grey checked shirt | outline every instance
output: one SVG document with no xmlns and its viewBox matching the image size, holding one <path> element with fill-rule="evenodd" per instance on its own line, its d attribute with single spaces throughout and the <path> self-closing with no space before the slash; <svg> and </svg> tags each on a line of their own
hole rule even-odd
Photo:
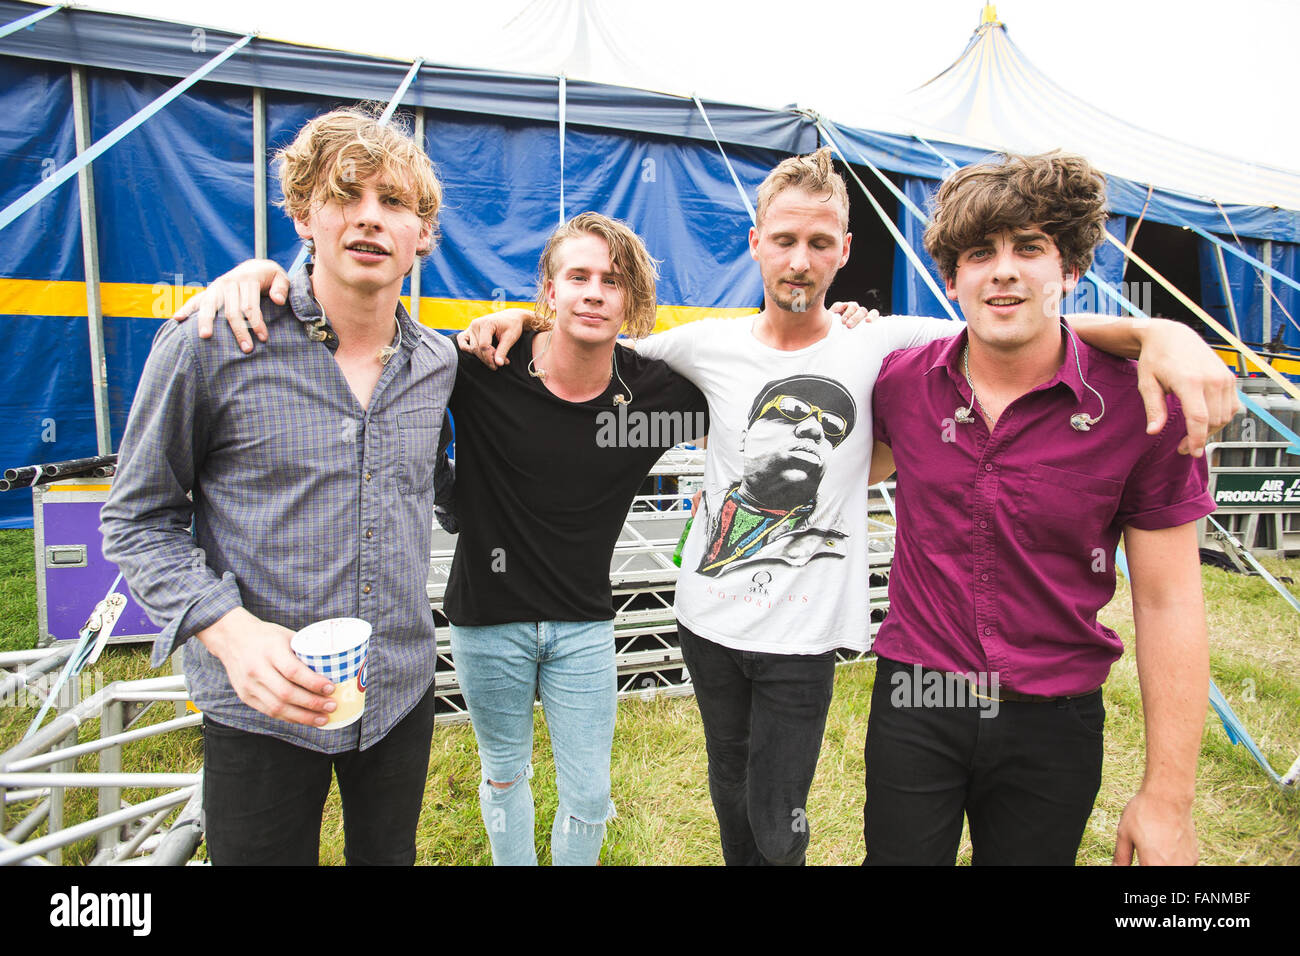
<svg viewBox="0 0 1300 956">
<path fill-rule="evenodd" d="M 270 339 L 245 356 L 231 334 L 199 341 L 196 322 L 163 322 L 140 382 L 120 450 L 118 471 L 101 515 L 106 557 L 118 564 L 137 599 L 163 631 L 154 645 L 153 664 L 159 667 L 178 646 L 237 606 L 294 631 L 324 617 L 357 617 L 372 623 L 364 716 L 348 728 L 325 730 L 270 718 L 239 701 L 220 662 L 198 640 L 185 643 L 184 665 L 193 701 L 217 722 L 331 754 L 376 744 L 423 696 L 434 680 L 436 653 L 434 625 L 426 590 L 434 506 L 435 463 L 445 460 L 444 414 L 458 365 L 451 341 L 414 323 L 399 304 L 400 349 L 383 369 L 367 410 L 355 399 L 327 343 L 309 339 L 310 321 L 322 318 L 305 270 L 294 274 L 288 306 L 261 301 Z"/>
</svg>

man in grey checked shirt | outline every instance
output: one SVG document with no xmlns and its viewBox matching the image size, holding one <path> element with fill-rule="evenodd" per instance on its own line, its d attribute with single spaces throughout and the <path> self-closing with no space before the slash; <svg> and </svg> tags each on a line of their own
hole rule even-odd
<svg viewBox="0 0 1300 956">
<path fill-rule="evenodd" d="M 311 121 L 279 156 L 285 206 L 302 238 L 314 244 L 313 271 L 297 273 L 285 307 L 263 299 L 263 317 L 283 330 L 251 355 L 230 338 L 196 347 L 197 324 L 166 323 L 157 334 L 126 428 L 114 488 L 101 513 L 106 555 L 120 566 L 134 594 L 162 629 L 152 660 L 159 667 L 180 644 L 193 699 L 205 715 L 204 799 L 209 856 L 215 864 L 317 863 L 321 813 L 333 770 L 340 779 L 348 863 L 411 864 L 432 734 L 436 644 L 426 587 L 436 464 L 445 461 L 444 413 L 458 364 L 451 342 L 414 324 L 398 301 L 401 286 L 416 257 L 431 251 L 441 191 L 427 156 L 409 137 L 362 111 L 339 110 Z M 318 619 L 355 616 L 372 623 L 365 711 L 358 723 L 325 730 L 332 686 L 296 659 L 288 645 L 293 632 Z"/>
</svg>

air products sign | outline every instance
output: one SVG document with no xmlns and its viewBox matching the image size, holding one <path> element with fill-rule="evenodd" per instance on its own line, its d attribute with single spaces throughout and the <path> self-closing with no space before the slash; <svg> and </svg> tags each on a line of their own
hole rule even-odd
<svg viewBox="0 0 1300 956">
<path fill-rule="evenodd" d="M 1295 473 L 1252 472 L 1248 473 L 1218 473 L 1213 494 L 1216 507 L 1220 509 L 1252 511 L 1269 510 L 1300 510 L 1300 474 Z"/>
</svg>

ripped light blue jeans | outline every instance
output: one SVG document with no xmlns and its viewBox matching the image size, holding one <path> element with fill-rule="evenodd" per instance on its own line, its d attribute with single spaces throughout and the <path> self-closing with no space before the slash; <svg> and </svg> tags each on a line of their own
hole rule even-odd
<svg viewBox="0 0 1300 956">
<path fill-rule="evenodd" d="M 552 830 L 552 860 L 555 865 L 595 865 L 614 806 L 610 798 L 610 760 L 617 705 L 617 685 L 612 621 L 580 622 L 545 621 L 451 628 L 452 655 L 477 738 L 482 771 L 480 803 L 495 865 L 536 865 L 534 806 L 530 787 L 534 700 L 539 691 L 556 763 L 558 806 Z"/>
</svg>

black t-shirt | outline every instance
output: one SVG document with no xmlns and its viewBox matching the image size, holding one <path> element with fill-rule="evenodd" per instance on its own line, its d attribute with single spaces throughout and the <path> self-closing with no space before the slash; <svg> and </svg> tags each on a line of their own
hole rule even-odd
<svg viewBox="0 0 1300 956">
<path fill-rule="evenodd" d="M 579 404 L 558 398 L 528 372 L 534 334 L 525 333 L 509 354 L 510 364 L 494 372 L 463 351 L 450 406 L 455 424 L 456 460 L 455 505 L 461 529 L 444 599 L 444 611 L 454 625 L 473 626 L 537 620 L 580 621 L 608 620 L 614 617 L 609 578 L 611 556 L 632 500 L 648 470 L 668 447 L 707 435 L 707 404 L 700 390 L 659 361 L 647 359 L 620 345 L 615 350 L 619 375 L 599 397 Z M 612 400 L 622 392 L 631 402 L 621 407 Z"/>
</svg>

